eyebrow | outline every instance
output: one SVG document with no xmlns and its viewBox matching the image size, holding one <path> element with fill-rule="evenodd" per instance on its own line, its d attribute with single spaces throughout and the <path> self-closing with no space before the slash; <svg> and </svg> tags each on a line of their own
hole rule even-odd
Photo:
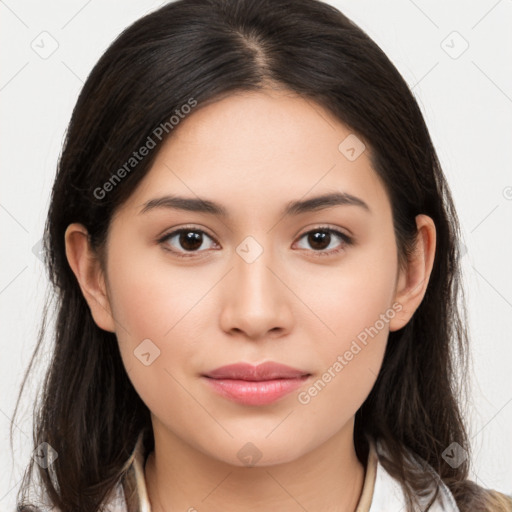
<svg viewBox="0 0 512 512">
<path fill-rule="evenodd" d="M 139 213 L 142 214 L 152 210 L 163 208 L 183 210 L 186 211 L 209 214 L 226 218 L 229 217 L 227 209 L 219 203 L 203 198 L 193 198 L 167 195 L 161 197 L 152 199 L 145 202 L 142 209 Z M 292 201 L 286 204 L 282 212 L 281 216 L 298 215 L 304 213 L 330 208 L 337 206 L 347 205 L 360 207 L 370 213 L 371 213 L 370 207 L 360 198 L 344 192 L 337 192 L 320 195 L 306 200 Z"/>
</svg>

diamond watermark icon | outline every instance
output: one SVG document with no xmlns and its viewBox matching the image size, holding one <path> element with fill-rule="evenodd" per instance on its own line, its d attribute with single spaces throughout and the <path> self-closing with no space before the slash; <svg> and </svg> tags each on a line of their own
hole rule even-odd
<svg viewBox="0 0 512 512">
<path fill-rule="evenodd" d="M 237 456 L 241 462 L 242 462 L 247 466 L 253 466 L 262 458 L 262 453 L 252 442 L 248 442 L 237 452 Z"/>
<path fill-rule="evenodd" d="M 468 41 L 457 31 L 453 31 L 440 43 L 441 47 L 445 52 L 449 56 L 453 59 L 457 59 L 468 49 L 469 45 Z"/>
<path fill-rule="evenodd" d="M 46 442 L 43 442 L 33 451 L 32 456 L 38 465 L 44 469 L 46 469 L 57 459 L 58 455 L 57 451 L 53 449 L 51 445 Z"/>
<path fill-rule="evenodd" d="M 364 143 L 354 134 L 350 134 L 339 144 L 338 149 L 350 162 L 354 161 L 365 151 L 366 147 Z"/>
<path fill-rule="evenodd" d="M 149 339 L 144 339 L 136 348 L 134 351 L 134 355 L 146 366 L 151 365 L 160 355 L 160 349 Z"/>
<path fill-rule="evenodd" d="M 39 57 L 45 60 L 49 58 L 58 48 L 59 44 L 55 38 L 47 31 L 42 31 L 31 43 L 31 47 L 33 51 L 39 55 Z"/>
<path fill-rule="evenodd" d="M 453 468 L 457 468 L 468 458 L 468 454 L 466 450 L 462 446 L 456 442 L 452 442 L 442 453 L 442 458 Z"/>
<path fill-rule="evenodd" d="M 236 250 L 237 254 L 248 263 L 253 263 L 263 252 L 263 247 L 257 242 L 255 238 L 251 236 L 247 236 L 237 247 Z"/>
<path fill-rule="evenodd" d="M 33 246 L 31 250 L 34 255 L 42 262 L 44 262 L 45 249 L 43 243 L 43 239 L 41 239 Z"/>
</svg>

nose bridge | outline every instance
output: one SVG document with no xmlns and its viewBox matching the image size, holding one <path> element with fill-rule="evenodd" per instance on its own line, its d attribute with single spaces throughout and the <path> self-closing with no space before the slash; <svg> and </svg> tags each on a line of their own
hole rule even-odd
<svg viewBox="0 0 512 512">
<path fill-rule="evenodd" d="M 285 327 L 290 316 L 286 314 L 286 294 L 282 283 L 276 278 L 275 273 L 279 274 L 279 266 L 275 257 L 275 253 L 269 245 L 269 237 L 257 236 L 247 236 L 237 247 L 234 256 L 234 266 L 229 283 L 229 287 L 221 314 L 223 326 L 225 330 L 235 329 L 244 331 L 249 337 L 262 336 L 270 330 Z"/>
<path fill-rule="evenodd" d="M 235 278 L 240 288 L 237 292 L 240 300 L 247 300 L 256 301 L 260 307 L 273 298 L 274 294 L 271 289 L 277 285 L 275 278 L 269 268 L 275 267 L 275 262 L 274 253 L 270 244 L 268 236 L 263 240 L 262 235 L 255 236 L 249 235 L 236 247 L 235 270 Z"/>
</svg>

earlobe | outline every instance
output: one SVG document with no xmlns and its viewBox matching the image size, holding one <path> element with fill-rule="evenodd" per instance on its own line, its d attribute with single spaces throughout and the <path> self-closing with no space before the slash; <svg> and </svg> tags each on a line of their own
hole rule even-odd
<svg viewBox="0 0 512 512">
<path fill-rule="evenodd" d="M 65 234 L 66 257 L 71 268 L 76 277 L 84 297 L 88 304 L 93 318 L 98 327 L 106 331 L 115 332 L 115 325 L 112 314 L 110 302 L 107 293 L 106 284 L 99 260 L 97 255 L 91 246 L 87 230 L 82 224 L 74 223 L 67 227 Z"/>
<path fill-rule="evenodd" d="M 426 292 L 434 262 L 436 246 L 436 232 L 435 225 L 432 219 L 428 216 L 422 214 L 416 216 L 417 233 L 417 237 L 415 249 L 408 262 L 407 268 L 400 271 L 397 283 L 395 298 L 395 302 L 399 303 L 402 307 L 400 311 L 390 322 L 390 331 L 395 331 L 400 329 L 406 325 L 412 317 L 414 313 L 421 303 Z"/>
</svg>

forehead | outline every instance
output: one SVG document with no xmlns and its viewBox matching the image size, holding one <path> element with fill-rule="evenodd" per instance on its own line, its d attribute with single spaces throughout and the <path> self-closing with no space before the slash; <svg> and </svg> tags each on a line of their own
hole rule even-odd
<svg viewBox="0 0 512 512">
<path fill-rule="evenodd" d="M 371 166 L 368 147 L 344 124 L 315 102 L 288 91 L 265 91 L 237 93 L 202 107 L 198 107 L 182 120 L 162 146 L 150 170 L 134 193 L 130 203 L 139 206 L 148 200 L 167 193 L 190 197 L 206 197 L 221 203 L 260 209 L 268 207 L 271 202 L 279 201 L 281 208 L 285 202 L 329 192 L 344 192 L 361 198 L 369 204 L 387 200 L 382 184 Z"/>
</svg>

